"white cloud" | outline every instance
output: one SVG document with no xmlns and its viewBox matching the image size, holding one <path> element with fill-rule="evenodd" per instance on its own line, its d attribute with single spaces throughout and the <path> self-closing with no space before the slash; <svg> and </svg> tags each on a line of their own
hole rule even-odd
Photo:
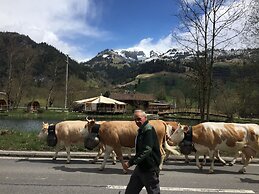
<svg viewBox="0 0 259 194">
<path fill-rule="evenodd" d="M 128 48 L 130 50 L 143 50 L 147 57 L 148 56 L 149 56 L 150 51 L 153 50 L 160 53 L 165 52 L 169 49 L 173 48 L 184 49 L 183 45 L 178 44 L 176 40 L 173 38 L 172 34 L 169 34 L 169 35 L 157 41 L 155 41 L 151 38 L 146 38 L 142 40 L 137 44 L 132 47 Z M 244 24 L 246 20 L 246 16 L 244 15 L 243 17 L 239 19 L 230 26 L 222 31 L 220 35 L 219 35 L 216 43 L 222 42 L 222 41 L 227 39 L 236 35 L 238 31 L 242 31 Z M 230 40 L 225 43 L 220 44 L 218 48 L 230 49 L 232 48 L 237 49 L 246 47 L 245 43 L 242 42 L 242 36 L 240 35 Z M 193 39 L 191 38 L 189 33 L 183 32 L 176 29 L 174 29 L 174 31 L 177 35 L 180 38 L 188 40 L 185 42 L 181 42 L 185 45 L 189 47 L 196 47 L 196 45 L 191 45 L 190 39 L 191 40 Z M 229 0 L 228 3 L 232 2 L 235 8 L 232 9 L 232 12 L 242 8 L 248 7 L 249 4 L 251 0 L 245 0 L 245 7 L 243 7 L 239 4 L 243 1 L 241 0 Z M 220 10 L 219 9 L 219 13 L 223 14 L 229 7 L 227 7 L 231 4 L 225 4 L 225 6 L 222 6 Z M 220 20 L 223 21 L 229 17 L 229 15 L 227 14 Z M 195 2 L 196 1 L 192 0 L 186 0 L 191 4 Z"/>
<path fill-rule="evenodd" d="M 151 49 L 152 50 L 156 52 L 162 53 L 167 51 L 168 50 L 172 48 L 178 48 L 178 47 L 175 41 L 174 43 L 171 33 L 167 36 L 162 38 L 157 41 L 154 41 L 153 38 L 147 38 L 143 39 L 137 44 L 132 47 L 126 49 L 129 50 L 134 51 L 134 50 L 138 51 L 139 50 L 144 52 L 147 57 L 149 57 Z"/>
<path fill-rule="evenodd" d="M 79 37 L 89 38 L 101 40 L 107 39 L 108 32 L 98 28 L 96 24 L 102 16 L 102 6 L 95 4 L 99 1 L 91 0 L 8 0 L 0 0 L 0 31 L 9 31 L 16 32 L 30 36 L 30 38 L 39 43 L 41 42 L 45 42 L 53 46 L 66 54 L 68 54 L 73 58 L 79 61 L 85 60 L 94 56 L 86 56 L 85 53 L 94 53 L 86 50 L 90 43 L 86 41 L 85 44 L 81 41 L 80 43 L 76 43 L 75 39 Z M 162 53 L 172 48 L 179 48 L 175 40 L 173 40 L 172 36 L 168 31 L 168 35 L 155 41 L 152 37 L 148 37 L 142 40 L 128 49 L 131 50 L 143 50 L 148 57 L 151 50 Z M 242 25 L 242 21 L 235 24 L 235 29 L 239 29 Z M 241 47 L 241 41 L 237 39 L 235 47 Z M 194 0 L 187 0 L 190 2 L 194 2 Z M 238 3 L 240 0 L 236 0 Z M 245 0 L 248 2 L 251 0 Z"/>
<path fill-rule="evenodd" d="M 75 1 L 67 0 L 35 0 L 26 0 L 18 1 L 12 0 L 8 1 L 4 0 L 0 0 L 0 31 L 7 31 L 16 32 L 30 36 L 30 38 L 39 43 L 41 42 L 45 42 L 55 47 L 68 55 L 79 57 L 80 53 L 79 54 L 80 47 L 70 44 L 65 40 L 69 38 L 72 39 L 78 35 L 88 37 L 92 37 L 96 38 L 104 36 L 106 33 L 96 27 L 91 25 L 91 21 L 98 19 L 99 13 L 98 6 L 96 6 L 92 0 L 79 0 Z"/>
</svg>

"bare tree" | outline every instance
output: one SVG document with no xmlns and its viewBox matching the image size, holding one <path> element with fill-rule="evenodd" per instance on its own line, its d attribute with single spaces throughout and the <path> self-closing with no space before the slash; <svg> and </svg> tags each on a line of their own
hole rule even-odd
<svg viewBox="0 0 259 194">
<path fill-rule="evenodd" d="M 20 48 L 16 47 L 15 45 L 17 40 L 16 41 L 16 38 L 10 40 L 7 48 L 6 48 L 8 68 L 8 76 L 6 82 L 6 87 L 5 91 L 6 91 L 8 109 L 11 109 L 13 105 L 13 100 L 12 96 L 13 90 L 14 70 L 14 64 L 16 63 L 17 55 L 19 52 Z"/>
<path fill-rule="evenodd" d="M 245 12 L 245 5 L 244 0 L 179 0 L 181 10 L 177 16 L 180 20 L 181 24 L 177 32 L 173 33 L 173 35 L 181 46 L 193 54 L 194 64 L 191 66 L 193 71 L 191 75 L 196 82 L 199 99 L 199 107 L 201 115 L 201 121 L 205 120 L 205 114 L 206 116 L 206 120 L 209 120 L 211 93 L 213 83 L 212 76 L 215 54 L 215 49 L 224 48 L 236 37 L 244 30 L 240 29 L 236 29 L 234 25 L 237 22 L 241 20 Z"/>
<path fill-rule="evenodd" d="M 52 68 L 49 70 L 52 75 L 51 76 L 50 75 L 51 79 L 49 79 L 49 82 L 48 87 L 49 87 L 46 100 L 46 104 L 45 107 L 47 111 L 48 109 L 48 108 L 52 102 L 51 103 L 51 99 L 53 95 L 54 89 L 57 83 L 56 84 L 58 75 L 58 69 L 60 65 L 61 64 L 62 64 L 60 60 L 58 58 L 56 61 L 52 62 L 51 63 L 50 67 Z"/>
<path fill-rule="evenodd" d="M 33 64 L 34 56 L 33 49 L 30 47 L 26 47 L 28 48 L 24 48 L 22 52 L 19 54 L 22 54 L 22 57 L 20 60 L 21 65 L 20 65 L 18 73 L 16 73 L 17 87 L 16 89 L 14 86 L 16 93 L 15 91 L 14 98 L 14 102 L 13 106 L 14 108 L 18 108 L 24 92 L 24 90 L 28 85 L 29 80 L 31 80 L 32 64 Z M 25 59 L 23 56 L 26 56 Z M 24 58 L 23 61 L 22 60 L 23 57 Z"/>
<path fill-rule="evenodd" d="M 251 0 L 251 2 L 248 11 L 248 15 L 247 19 L 248 25 L 247 23 L 246 28 L 244 33 L 244 37 L 246 41 L 247 42 L 251 45 L 248 45 L 252 47 L 257 47 L 258 49 L 259 43 L 259 6 L 259 1 L 257 0 Z"/>
</svg>

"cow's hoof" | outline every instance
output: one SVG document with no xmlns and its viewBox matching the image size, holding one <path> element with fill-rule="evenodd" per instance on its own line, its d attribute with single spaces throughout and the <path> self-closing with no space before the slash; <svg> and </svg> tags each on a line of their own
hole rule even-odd
<svg viewBox="0 0 259 194">
<path fill-rule="evenodd" d="M 105 169 L 103 168 L 99 168 L 99 171 L 103 171 Z"/>
<path fill-rule="evenodd" d="M 214 171 L 213 170 L 209 170 L 209 174 L 214 174 Z"/>
<path fill-rule="evenodd" d="M 56 161 L 56 158 L 52 158 L 53 161 Z"/>
<path fill-rule="evenodd" d="M 244 169 L 240 169 L 238 172 L 242 174 L 243 174 L 247 171 Z"/>
<path fill-rule="evenodd" d="M 229 164 L 228 162 L 228 166 L 233 166 L 234 164 L 230 162 Z"/>
<path fill-rule="evenodd" d="M 116 162 L 111 163 L 114 165 L 116 165 Z"/>
<path fill-rule="evenodd" d="M 66 161 L 66 164 L 70 164 L 70 161 Z"/>
</svg>

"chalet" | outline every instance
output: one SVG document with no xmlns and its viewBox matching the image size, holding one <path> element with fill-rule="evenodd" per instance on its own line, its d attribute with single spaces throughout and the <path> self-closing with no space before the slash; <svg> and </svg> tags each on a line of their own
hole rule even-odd
<svg viewBox="0 0 259 194">
<path fill-rule="evenodd" d="M 110 97 L 117 100 L 124 102 L 136 108 L 142 108 L 142 106 L 145 110 L 148 106 L 149 102 L 153 102 L 155 99 L 153 95 L 152 94 L 134 93 L 111 93 L 109 97 Z"/>
<path fill-rule="evenodd" d="M 94 97 L 86 99 L 78 100 L 79 101 L 74 101 L 73 106 L 73 111 L 85 112 L 98 113 L 125 113 L 126 111 L 126 103 L 122 102 L 109 98 L 105 97 L 101 95 L 101 96 Z"/>
</svg>

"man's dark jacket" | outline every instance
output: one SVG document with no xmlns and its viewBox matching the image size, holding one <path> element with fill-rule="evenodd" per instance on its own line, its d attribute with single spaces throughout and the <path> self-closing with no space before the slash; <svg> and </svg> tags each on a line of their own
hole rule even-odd
<svg viewBox="0 0 259 194">
<path fill-rule="evenodd" d="M 135 165 L 137 165 L 141 171 L 145 172 L 148 171 L 154 171 L 158 172 L 159 171 L 159 167 L 161 160 L 160 146 L 159 145 L 157 135 L 155 130 L 153 126 L 152 126 L 146 121 L 138 130 L 138 134 L 136 138 L 136 153 L 134 157 L 129 160 L 129 164 L 130 166 Z"/>
</svg>

